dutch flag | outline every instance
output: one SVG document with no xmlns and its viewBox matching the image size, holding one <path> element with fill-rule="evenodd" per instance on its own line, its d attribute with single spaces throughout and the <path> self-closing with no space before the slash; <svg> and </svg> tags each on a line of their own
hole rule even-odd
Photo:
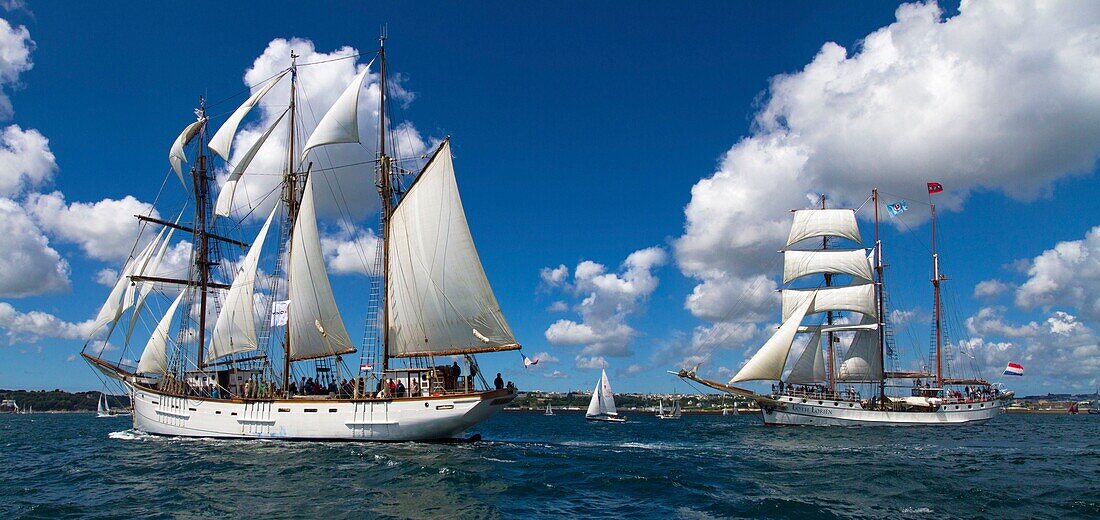
<svg viewBox="0 0 1100 520">
<path fill-rule="evenodd" d="M 1007 366 L 1003 373 L 1005 375 L 1022 376 L 1024 373 L 1024 369 L 1022 365 L 1018 363 L 1014 363 L 1010 362 Z"/>
</svg>

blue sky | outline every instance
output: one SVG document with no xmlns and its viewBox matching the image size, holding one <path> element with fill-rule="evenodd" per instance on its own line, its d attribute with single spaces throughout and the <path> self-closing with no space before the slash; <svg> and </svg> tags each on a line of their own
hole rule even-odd
<svg viewBox="0 0 1100 520">
<path fill-rule="evenodd" d="M 462 196 L 485 269 L 526 355 L 543 357 L 538 367 L 524 370 L 514 352 L 481 357 L 485 372 L 502 371 L 522 388 L 588 389 L 605 364 L 618 391 L 689 390 L 663 371 L 702 361 L 706 375 L 725 378 L 763 341 L 779 310 L 763 279 L 776 283 L 787 209 L 807 206 L 809 194 L 825 192 L 839 204 L 860 204 L 874 185 L 913 201 L 903 219 L 885 227 L 892 293 L 908 320 L 898 339 L 902 354 L 927 346 L 930 304 L 924 182 L 942 181 L 940 242 L 964 349 L 991 379 L 1008 360 L 1023 362 L 1029 375 L 1009 382 L 1025 393 L 1094 389 L 1100 372 L 1100 354 L 1094 332 L 1100 325 L 1100 231 L 1097 227 L 1095 159 L 1100 147 L 1100 80 L 1096 77 L 1098 18 L 1094 5 L 1010 3 L 980 6 L 794 2 L 779 5 L 723 2 L 610 4 L 435 3 L 394 6 L 333 3 L 303 12 L 300 3 L 241 4 L 218 2 L 159 6 L 157 10 L 65 2 L 7 4 L 5 49 L 28 57 L 0 62 L 0 86 L 14 109 L 0 123 L 21 132 L 4 134 L 14 167 L 0 168 L 15 184 L 1 184 L 12 238 L 0 261 L 14 279 L 28 257 L 67 263 L 66 282 L 0 285 L 0 387 L 88 389 L 99 385 L 91 369 L 71 357 L 80 351 L 79 324 L 93 316 L 110 288 L 96 282 L 97 272 L 120 264 L 66 226 L 84 204 L 133 199 L 99 208 L 108 213 L 153 201 L 168 169 L 166 152 L 201 94 L 220 102 L 211 112 L 230 110 L 244 98 L 244 76 L 276 38 L 309 40 L 319 54 L 348 46 L 370 54 L 379 25 L 388 23 L 390 67 L 410 94 L 395 119 L 410 123 L 426 144 L 451 134 Z M 348 329 L 358 338 L 365 312 L 353 297 L 368 283 L 362 274 L 336 274 Z M 47 140 L 16 148 L 11 143 L 32 129 Z M 106 223 L 87 232 L 121 235 Z M 370 227 L 374 217 L 362 214 L 355 225 Z M 40 256 L 17 256 L 24 245 Z"/>
</svg>

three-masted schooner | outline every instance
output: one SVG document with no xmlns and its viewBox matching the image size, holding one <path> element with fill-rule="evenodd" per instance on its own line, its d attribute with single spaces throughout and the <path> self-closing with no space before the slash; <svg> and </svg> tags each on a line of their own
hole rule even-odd
<svg viewBox="0 0 1100 520">
<path fill-rule="evenodd" d="M 317 221 L 313 157 L 327 145 L 359 142 L 358 99 L 371 65 L 364 66 L 302 143 L 300 109 L 306 107 L 299 84 L 300 66 L 292 52 L 290 67 L 257 86 L 211 137 L 204 106 L 176 140 L 169 154 L 172 169 L 190 193 L 194 221 L 190 225 L 139 215 L 152 240 L 130 257 L 96 320 L 97 331 L 81 353 L 93 367 L 128 387 L 133 401 L 133 428 L 152 434 L 201 437 L 395 441 L 452 439 L 494 414 L 517 396 L 514 388 L 491 390 L 479 374 L 474 354 L 512 350 L 520 347 L 502 313 L 476 251 L 457 188 L 449 139 L 444 139 L 417 172 L 401 168 L 392 136 L 388 141 L 385 37 L 375 57 L 379 67 L 378 148 L 373 161 L 327 168 L 328 175 L 359 175 L 352 182 L 373 182 L 381 199 L 379 243 L 369 295 L 367 330 L 357 369 L 347 368 L 346 357 L 357 351 L 346 329 L 327 272 Z M 234 199 L 254 157 L 279 125 L 286 125 L 287 151 L 279 185 L 270 195 L 279 199 L 250 244 L 231 238 L 222 229 L 244 222 L 233 222 Z M 142 311 L 149 311 L 154 289 L 170 302 L 154 329 L 136 365 L 106 360 L 94 346 L 124 328 L 127 345 Z M 229 151 L 241 121 L 279 82 L 290 82 L 286 108 L 234 164 Z M 166 277 L 158 269 L 175 231 L 191 234 L 193 246 L 187 278 Z M 208 150 L 225 161 L 226 178 L 215 201 L 211 196 L 214 179 Z M 226 247 L 247 249 L 236 269 L 217 279 Z M 271 268 L 258 267 L 266 246 L 273 251 Z M 188 149 L 193 150 L 189 183 L 183 174 Z"/>
<path fill-rule="evenodd" d="M 826 209 L 823 196 L 820 209 L 796 209 L 784 254 L 782 301 L 781 326 L 726 384 L 699 377 L 697 368 L 670 373 L 729 393 L 750 397 L 760 405 L 764 423 L 770 425 L 951 425 L 984 422 L 1004 412 L 1004 403 L 1013 396 L 980 378 L 961 378 L 947 372 L 942 357 L 941 284 L 946 278 L 941 275 L 935 241 L 935 208 L 932 204 L 932 281 L 935 305 L 933 324 L 934 360 L 917 372 L 887 371 L 885 362 L 888 342 L 882 242 L 879 237 L 879 194 L 876 188 L 870 198 L 874 205 L 875 243 L 871 251 L 861 248 L 828 248 L 831 241 L 846 240 L 858 246 L 862 242 L 855 209 Z M 732 385 L 749 381 L 775 381 L 769 394 L 761 394 Z M 804 349 L 787 370 L 792 347 L 799 333 L 811 335 Z M 839 333 L 855 334 L 837 367 Z M 790 283 L 823 274 L 823 283 L 809 287 L 793 287 Z M 818 239 L 821 248 L 797 248 Z M 816 323 L 804 323 L 813 315 L 825 315 Z"/>
</svg>

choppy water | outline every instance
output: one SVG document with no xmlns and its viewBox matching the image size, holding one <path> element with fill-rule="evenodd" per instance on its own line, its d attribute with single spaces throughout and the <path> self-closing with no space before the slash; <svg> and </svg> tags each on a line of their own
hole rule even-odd
<svg viewBox="0 0 1100 520">
<path fill-rule="evenodd" d="M 798 518 L 895 518 L 918 519 L 969 518 L 1100 518 L 1100 416 L 1005 415 L 984 426 L 949 428 L 763 428 L 755 417 L 685 416 L 680 422 L 635 416 L 626 424 L 588 424 L 580 415 L 505 413 L 476 428 L 487 440 L 473 444 L 284 443 L 275 441 L 222 441 L 155 438 L 129 431 L 128 418 L 98 419 L 91 415 L 0 415 L 0 518 L 223 518 L 500 517 Z"/>
</svg>

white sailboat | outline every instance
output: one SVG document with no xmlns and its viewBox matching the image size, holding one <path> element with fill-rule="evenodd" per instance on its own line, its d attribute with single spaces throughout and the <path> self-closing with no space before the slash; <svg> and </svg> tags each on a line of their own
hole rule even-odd
<svg viewBox="0 0 1100 520">
<path fill-rule="evenodd" d="M 878 189 L 870 195 L 875 209 L 875 243 L 870 252 L 860 248 L 841 249 L 829 248 L 830 240 L 846 240 L 858 245 L 862 241 L 854 209 L 826 209 L 824 196 L 820 209 L 795 210 L 784 258 L 781 326 L 727 384 L 700 378 L 694 369 L 671 373 L 732 394 L 753 398 L 760 406 L 765 425 L 954 425 L 985 422 L 1002 413 L 1013 392 L 1004 392 L 980 378 L 949 377 L 943 366 L 940 285 L 946 278 L 940 274 L 939 257 L 935 247 L 935 208 L 932 204 L 932 260 L 935 307 L 934 328 L 934 365 L 915 372 L 887 371 L 885 365 L 888 337 L 883 279 L 882 243 L 878 236 Z M 759 394 L 733 385 L 748 381 L 777 381 L 770 394 Z M 809 341 L 788 370 L 793 342 L 799 333 L 811 335 Z M 836 333 L 855 333 L 838 367 Z M 824 274 L 824 283 L 814 287 L 792 287 L 789 283 Z M 906 395 L 887 395 L 887 388 L 902 388 L 899 379 L 913 382 Z M 812 239 L 821 240 L 821 249 L 789 249 Z M 824 322 L 804 324 L 808 316 L 824 314 Z M 850 313 L 847 320 L 838 320 L 839 313 Z"/>
<path fill-rule="evenodd" d="M 551 403 L 547 401 L 547 406 L 544 415 L 548 416 L 552 416 L 555 415 L 552 409 Z"/>
<path fill-rule="evenodd" d="M 663 401 L 659 401 L 658 409 L 656 413 L 656 417 L 663 420 L 674 419 L 681 419 L 681 408 L 679 400 L 675 400 L 673 409 L 667 412 L 665 412 L 663 405 Z"/>
<path fill-rule="evenodd" d="M 128 315 L 126 345 L 145 300 L 156 289 L 168 304 L 135 366 L 106 360 L 86 345 L 82 355 L 97 369 L 130 388 L 136 429 L 153 434 L 196 437 L 399 441 L 453 439 L 500 410 L 518 394 L 514 388 L 492 390 L 478 377 L 476 354 L 520 349 L 496 299 L 477 254 L 458 192 L 449 138 L 443 140 L 422 166 L 414 170 L 399 165 L 422 159 L 397 157 L 387 117 L 387 74 L 384 44 L 372 61 L 363 67 L 302 144 L 300 108 L 309 108 L 298 88 L 299 74 L 309 74 L 291 53 L 291 66 L 253 89 L 251 96 L 208 138 L 210 123 L 201 105 L 168 154 L 173 170 L 193 195 L 193 224 L 187 225 L 142 215 L 142 223 L 162 230 L 122 267 L 120 278 L 97 317 L 96 328 L 109 336 Z M 367 183 L 380 194 L 380 235 L 370 287 L 361 290 L 369 305 L 364 344 L 357 348 L 349 336 L 326 269 L 315 205 L 315 178 L 339 169 L 342 182 Z M 280 184 L 270 195 L 279 201 L 249 244 L 227 235 L 247 222 L 235 216 L 236 199 L 249 195 L 237 185 L 252 174 L 249 163 L 272 134 L 289 136 Z M 340 143 L 359 143 L 358 98 L 372 64 L 379 64 L 378 147 L 371 160 L 316 169 L 313 162 L 329 160 L 324 147 Z M 240 158 L 229 153 L 239 125 L 263 97 L 289 91 L 285 109 Z M 186 278 L 168 277 L 156 271 L 175 230 L 191 234 L 194 258 Z M 209 151 L 224 159 L 225 180 L 215 202 L 211 196 L 213 177 Z M 234 270 L 221 261 L 240 250 L 247 250 Z M 194 159 L 188 183 L 183 170 L 189 148 Z M 348 356 L 359 351 L 358 370 L 347 367 Z M 458 355 L 465 368 L 447 364 Z M 273 265 L 259 267 L 265 256 Z M 216 319 L 206 319 L 217 308 Z"/>
<path fill-rule="evenodd" d="M 612 390 L 605 370 L 602 370 L 601 377 L 594 388 L 591 400 L 585 416 L 587 420 L 591 421 L 614 422 L 626 422 L 626 416 L 620 416 L 617 412 Z"/>
</svg>

